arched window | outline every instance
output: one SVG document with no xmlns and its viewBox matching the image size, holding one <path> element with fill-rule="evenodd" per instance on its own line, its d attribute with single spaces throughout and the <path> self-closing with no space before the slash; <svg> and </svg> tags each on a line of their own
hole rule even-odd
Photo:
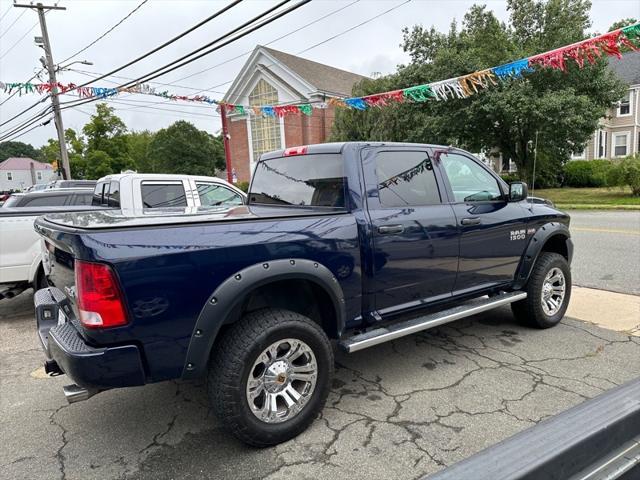
<svg viewBox="0 0 640 480">
<path fill-rule="evenodd" d="M 256 116 L 249 117 L 252 139 L 253 162 L 257 162 L 259 158 L 263 153 L 279 149 L 281 148 L 281 132 L 279 118 Z M 277 90 L 263 79 L 260 79 L 249 96 L 249 104 L 252 106 L 273 105 L 278 103 L 278 95 Z"/>
</svg>

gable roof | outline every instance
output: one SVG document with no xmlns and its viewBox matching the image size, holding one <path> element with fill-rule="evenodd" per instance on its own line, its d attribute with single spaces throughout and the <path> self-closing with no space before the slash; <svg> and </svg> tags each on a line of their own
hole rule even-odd
<svg viewBox="0 0 640 480">
<path fill-rule="evenodd" d="M 640 84 L 640 51 L 632 51 L 634 52 L 625 53 L 621 59 L 614 57 L 609 57 L 608 62 L 611 69 L 617 74 L 620 79 L 628 85 L 636 85 Z"/>
<path fill-rule="evenodd" d="M 37 161 L 28 157 L 11 157 L 0 163 L 0 170 L 31 170 L 31 165 L 33 162 L 34 170 L 51 170 L 53 169 L 52 165 L 45 163 Z"/>
<path fill-rule="evenodd" d="M 313 61 L 263 46 L 257 47 L 265 51 L 320 91 L 328 93 L 333 93 L 345 96 L 351 96 L 352 89 L 355 83 L 367 78 L 367 77 Z"/>
</svg>

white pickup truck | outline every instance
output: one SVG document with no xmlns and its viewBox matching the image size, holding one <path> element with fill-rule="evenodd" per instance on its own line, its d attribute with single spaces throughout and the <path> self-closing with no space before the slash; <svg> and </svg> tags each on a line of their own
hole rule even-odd
<svg viewBox="0 0 640 480">
<path fill-rule="evenodd" d="M 71 195 L 72 189 L 47 190 L 19 195 L 32 197 L 36 195 L 40 201 L 26 203 L 24 198 L 19 199 L 26 207 L 10 207 L 17 201 L 7 201 L 8 208 L 0 208 L 0 299 L 13 297 L 31 286 L 42 288 L 46 280 L 43 274 L 40 244 L 40 238 L 32 227 L 37 216 L 68 211 L 112 208 L 127 211 L 137 211 L 165 207 L 185 207 L 189 208 L 228 205 L 242 205 L 246 200 L 246 195 L 239 189 L 225 181 L 215 177 L 157 174 L 122 173 L 103 177 L 97 181 L 90 205 L 69 200 L 62 202 L 55 199 L 45 200 L 45 196 L 59 195 Z"/>
<path fill-rule="evenodd" d="M 239 189 L 225 181 L 217 177 L 126 173 L 106 176 L 99 179 L 94 191 L 93 206 L 105 206 L 127 210 L 138 210 L 153 208 L 178 207 L 204 207 L 226 205 L 243 205 L 246 200 L 246 194 Z"/>
</svg>

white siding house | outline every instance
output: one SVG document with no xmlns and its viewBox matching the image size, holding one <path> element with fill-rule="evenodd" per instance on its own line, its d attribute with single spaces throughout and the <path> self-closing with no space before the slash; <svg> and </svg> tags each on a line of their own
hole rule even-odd
<svg viewBox="0 0 640 480">
<path fill-rule="evenodd" d="M 0 191 L 23 190 L 35 184 L 47 183 L 55 178 L 55 174 L 52 165 L 40 162 L 27 157 L 11 157 L 0 163 Z"/>
</svg>

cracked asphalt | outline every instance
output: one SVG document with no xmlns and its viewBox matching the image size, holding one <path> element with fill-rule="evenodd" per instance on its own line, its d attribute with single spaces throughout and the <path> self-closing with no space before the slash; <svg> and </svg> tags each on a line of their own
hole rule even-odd
<svg viewBox="0 0 640 480">
<path fill-rule="evenodd" d="M 224 432 L 209 410 L 203 383 L 170 382 L 102 393 L 85 402 L 67 406 L 60 389 L 70 381 L 64 377 L 47 378 L 41 370 L 42 356 L 35 333 L 30 291 L 0 305 L 0 439 L 0 469 L 3 478 L 18 479 L 254 479 L 411 479 L 435 472 L 542 420 L 635 377 L 640 371 L 640 338 L 567 318 L 556 328 L 540 331 L 515 324 L 508 307 L 350 355 L 338 352 L 335 378 L 326 408 L 308 431 L 290 442 L 260 451 L 243 445 Z"/>
</svg>

